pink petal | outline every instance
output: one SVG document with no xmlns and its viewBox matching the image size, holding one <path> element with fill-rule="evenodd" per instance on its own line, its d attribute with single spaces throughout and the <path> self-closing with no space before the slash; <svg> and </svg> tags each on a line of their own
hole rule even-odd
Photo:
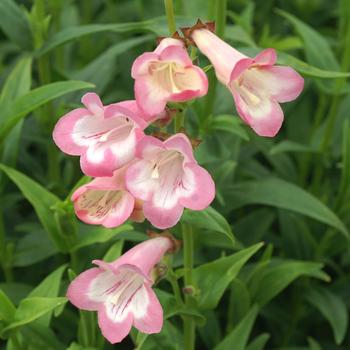
<svg viewBox="0 0 350 350">
<path fill-rule="evenodd" d="M 177 46 L 182 48 L 184 47 L 184 43 L 180 40 L 172 38 L 166 38 L 162 39 L 157 47 L 154 51 L 154 53 L 159 54 L 165 49 L 170 46 Z"/>
<path fill-rule="evenodd" d="M 120 320 L 116 320 L 112 319 L 108 313 L 107 309 L 108 305 L 101 305 L 98 311 L 98 323 L 103 335 L 109 342 L 113 344 L 121 342 L 129 333 L 131 329 L 133 318 L 131 312 L 129 311 L 124 318 Z"/>
<path fill-rule="evenodd" d="M 213 65 L 218 79 L 224 84 L 229 83 L 231 73 L 233 68 L 238 61 L 247 57 L 232 47 L 209 30 L 204 29 L 195 30 L 192 34 L 192 38 L 195 42 L 200 51 L 210 60 Z"/>
<path fill-rule="evenodd" d="M 165 141 L 164 140 L 164 145 L 167 149 L 171 149 L 176 150 L 184 155 L 186 159 L 186 162 L 196 162 L 196 161 L 193 155 L 193 149 L 191 144 L 188 138 L 185 134 L 181 133 L 177 133 L 169 138 Z"/>
<path fill-rule="evenodd" d="M 182 47 L 178 46 L 169 46 L 165 48 L 164 49 L 160 54 L 160 59 L 164 61 L 171 61 L 176 63 L 181 66 L 186 67 L 190 67 L 192 66 L 192 62 L 190 58 L 186 49 Z"/>
<path fill-rule="evenodd" d="M 304 85 L 304 80 L 295 70 L 290 67 L 284 66 L 270 66 L 266 67 L 262 67 L 258 69 L 258 73 L 261 77 L 261 79 L 263 86 L 276 101 L 281 102 L 288 102 L 293 100 L 297 98 L 303 89 Z"/>
<path fill-rule="evenodd" d="M 156 138 L 151 136 L 146 136 L 138 143 L 136 153 L 139 158 L 142 158 L 148 160 L 154 160 L 155 158 L 155 154 L 165 149 L 163 142 Z"/>
<path fill-rule="evenodd" d="M 104 271 L 98 268 L 92 268 L 85 271 L 76 277 L 70 284 L 67 293 L 67 297 L 73 305 L 81 309 L 86 310 L 98 310 L 100 303 L 93 300 L 89 297 L 89 293 L 90 287 L 93 281 Z"/>
<path fill-rule="evenodd" d="M 152 177 L 153 167 L 153 163 L 149 161 L 145 160 L 140 160 L 135 163 L 128 168 L 126 175 L 126 186 L 129 192 L 137 198 L 143 200 L 149 200 L 152 198 L 156 185 L 156 181 Z"/>
<path fill-rule="evenodd" d="M 283 112 L 279 104 L 275 101 L 271 99 L 266 98 L 262 98 L 258 104 L 254 105 L 245 103 L 238 93 L 232 90 L 238 113 L 247 124 L 251 126 L 254 131 L 260 136 L 271 137 L 275 136 L 281 127 L 284 117 Z"/>
<path fill-rule="evenodd" d="M 193 66 L 185 69 L 184 73 L 177 74 L 175 79 L 177 87 L 182 90 L 180 93 L 176 93 L 172 94 L 169 98 L 170 101 L 181 102 L 190 100 L 194 98 L 200 97 L 206 95 L 208 90 L 208 82 L 206 74 L 197 66 Z"/>
<path fill-rule="evenodd" d="M 180 204 L 187 208 L 194 210 L 202 210 L 209 206 L 214 199 L 215 195 L 215 184 L 209 173 L 203 168 L 196 164 L 192 163 L 185 166 L 185 175 L 183 179 L 183 183 L 184 189 L 180 196 Z"/>
<path fill-rule="evenodd" d="M 151 52 L 146 52 L 136 58 L 132 66 L 131 73 L 132 78 L 135 79 L 143 75 L 147 75 L 148 73 L 148 67 L 150 62 L 154 61 L 158 61 L 159 56 L 155 53 Z"/>
<path fill-rule="evenodd" d="M 134 91 L 136 100 L 139 107 L 144 113 L 153 116 L 157 114 L 162 112 L 165 108 L 169 94 L 153 77 L 149 76 L 143 76 L 135 79 Z"/>
<path fill-rule="evenodd" d="M 243 73 L 248 69 L 254 64 L 254 60 L 250 58 L 246 58 L 239 60 L 234 67 L 231 73 L 229 82 L 231 83 L 233 81 L 239 78 L 241 75 Z"/>
<path fill-rule="evenodd" d="M 161 331 L 163 323 L 163 312 L 162 307 L 159 302 L 157 297 L 152 289 L 148 285 L 144 285 L 142 289 L 136 294 L 132 302 L 132 307 L 134 319 L 134 325 L 140 332 L 148 334 L 158 333 Z"/>
<path fill-rule="evenodd" d="M 59 120 L 55 126 L 53 133 L 53 139 L 56 145 L 65 153 L 71 155 L 80 155 L 86 148 L 86 146 L 77 144 L 73 137 L 73 133 L 76 123 L 90 114 L 86 109 L 80 108 L 72 111 L 67 114 L 61 118 Z"/>
<path fill-rule="evenodd" d="M 173 207 L 166 209 L 162 207 L 157 207 L 151 202 L 145 202 L 143 208 L 145 217 L 150 221 L 152 225 L 160 229 L 164 229 L 169 228 L 176 225 L 180 219 L 182 215 L 183 211 L 183 207 L 180 205 L 174 205 Z"/>
<path fill-rule="evenodd" d="M 99 151 L 98 154 L 99 154 L 98 158 L 94 159 L 94 148 L 92 148 L 89 153 L 85 152 L 80 158 L 80 164 L 82 172 L 86 175 L 96 177 L 112 176 L 114 170 L 118 168 L 119 165 L 117 161 L 115 156 L 109 148 L 103 151 Z"/>
<path fill-rule="evenodd" d="M 151 283 L 150 277 L 150 273 L 153 267 L 161 260 L 165 253 L 173 247 L 173 244 L 170 238 L 162 236 L 150 239 L 138 244 L 129 250 L 125 253 L 119 258 L 113 262 L 104 266 L 107 270 L 112 268 L 115 272 L 118 269 L 127 268 L 132 270 L 136 273 L 141 274 L 148 283 Z M 101 262 L 102 261 L 92 261 L 102 267 Z"/>
<path fill-rule="evenodd" d="M 103 113 L 103 105 L 99 97 L 96 93 L 87 93 L 82 97 L 81 101 L 89 111 L 93 114 L 99 115 Z"/>
<path fill-rule="evenodd" d="M 277 59 L 277 55 L 275 50 L 272 48 L 268 48 L 259 53 L 254 59 L 254 62 L 258 64 L 260 65 L 258 66 L 271 66 L 275 64 Z"/>
</svg>

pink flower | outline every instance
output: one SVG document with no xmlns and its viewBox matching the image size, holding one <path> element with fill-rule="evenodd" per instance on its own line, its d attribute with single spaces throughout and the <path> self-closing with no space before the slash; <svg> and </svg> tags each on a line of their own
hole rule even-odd
<svg viewBox="0 0 350 350">
<path fill-rule="evenodd" d="M 191 144 L 187 137 L 183 134 L 179 133 L 171 137 L 164 142 L 150 136 L 146 136 L 138 143 L 136 155 L 139 159 L 127 169 L 126 176 L 126 185 L 129 191 L 136 197 L 144 201 L 143 209 L 145 217 L 156 227 L 163 229 L 173 226 L 178 222 L 183 212 L 184 207 L 196 210 L 201 210 L 207 207 L 213 201 L 215 194 L 215 185 L 209 173 L 203 168 L 199 166 L 193 156 L 193 152 Z"/>
<path fill-rule="evenodd" d="M 167 38 L 162 40 L 156 49 L 152 52 L 147 52 L 138 57 L 135 61 L 132 67 L 132 76 L 135 80 L 135 95 L 138 106 L 148 115 L 153 116 L 162 112 L 169 101 L 178 102 L 186 101 L 207 94 L 208 82 L 205 73 L 198 67 L 193 64 L 181 40 L 171 38 Z"/>
<path fill-rule="evenodd" d="M 98 323 L 103 335 L 109 342 L 114 343 L 122 341 L 130 332 L 132 325 L 141 332 L 149 334 L 161 332 L 163 320 L 163 313 L 161 305 L 152 289 L 151 270 L 162 258 L 165 253 L 174 245 L 169 237 L 158 237 L 138 244 L 112 263 L 96 260 L 92 262 L 99 267 L 92 268 L 82 273 L 73 280 L 68 289 L 67 296 L 72 304 L 80 309 L 98 311 Z"/>
<path fill-rule="evenodd" d="M 303 88 L 304 82 L 303 78 L 295 71 L 291 68 L 286 66 L 275 66 L 276 60 L 276 53 L 274 49 L 267 49 L 263 51 L 254 58 L 250 58 L 244 55 L 229 45 L 207 29 L 194 29 L 192 33 L 192 38 L 199 49 L 206 55 L 213 65 L 218 79 L 229 88 L 234 98 L 238 113 L 245 122 L 252 127 L 258 135 L 271 137 L 276 135 L 280 128 L 284 117 L 279 102 L 286 102 L 291 101 L 297 98 Z"/>
<path fill-rule="evenodd" d="M 144 135 L 143 130 L 148 124 L 135 113 L 136 107 L 135 101 L 129 101 L 103 106 L 99 97 L 94 93 L 87 93 L 82 98 L 82 102 L 86 108 L 79 108 L 72 111 L 61 118 L 56 125 L 53 134 L 53 138 L 57 146 L 64 152 L 71 155 L 80 155 L 81 168 L 86 175 L 93 176 L 112 176 L 114 171 L 133 159 L 137 142 Z"/>
<path fill-rule="evenodd" d="M 126 166 L 114 172 L 113 177 L 103 177 L 97 178 L 79 188 L 73 193 L 72 198 L 76 215 L 84 222 L 89 224 L 102 225 L 108 228 L 119 226 L 129 218 L 139 222 L 143 219 L 142 203 L 139 201 L 136 202 L 134 198 L 126 189 L 124 185 L 124 178 Z"/>
</svg>

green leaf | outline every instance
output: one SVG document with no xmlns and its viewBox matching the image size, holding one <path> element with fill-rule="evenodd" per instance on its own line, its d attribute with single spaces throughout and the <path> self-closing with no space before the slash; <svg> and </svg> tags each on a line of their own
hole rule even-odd
<svg viewBox="0 0 350 350">
<path fill-rule="evenodd" d="M 4 292 L 0 289 L 0 321 L 2 321 L 6 323 L 6 324 L 10 323 L 13 319 L 15 314 L 16 309 L 12 302 L 11 301 Z"/>
<path fill-rule="evenodd" d="M 108 241 L 125 232 L 133 230 L 133 227 L 129 224 L 124 224 L 118 227 L 113 229 L 96 226 L 90 226 L 81 224 L 80 227 L 81 230 L 79 231 L 78 236 L 77 243 L 69 249 L 72 251 L 74 251 L 83 247 L 97 243 L 103 243 Z"/>
<path fill-rule="evenodd" d="M 199 290 L 198 303 L 200 308 L 205 309 L 210 309 L 215 308 L 226 289 L 239 272 L 242 267 L 253 254 L 263 246 L 262 242 L 226 257 L 220 258 L 211 262 L 201 265 L 193 270 L 193 283 Z"/>
<path fill-rule="evenodd" d="M 83 36 L 107 31 L 118 33 L 133 31 L 145 31 L 150 30 L 150 26 L 152 23 L 152 21 L 146 21 L 142 22 L 121 23 L 115 24 L 92 24 L 84 25 L 73 27 L 66 28 L 59 32 L 52 35 L 46 42 L 43 46 L 36 54 L 38 56 L 42 55 L 59 46 L 75 39 L 83 37 Z"/>
<path fill-rule="evenodd" d="M 227 188 L 227 193 L 229 193 L 233 204 L 233 210 L 249 204 L 259 204 L 268 205 L 293 211 L 304 215 L 310 217 L 335 228 L 347 236 L 349 235 L 348 230 L 340 219 L 324 204 L 318 199 L 303 189 L 292 183 L 276 178 L 268 178 L 257 181 L 249 181 L 236 184 Z"/>
<path fill-rule="evenodd" d="M 29 91 L 31 86 L 31 77 L 32 57 L 26 56 L 19 60 L 14 68 L 11 72 L 6 81 L 1 91 L 0 98 L 0 103 L 1 109 L 4 109 L 6 105 L 12 104 L 15 99 L 23 95 Z"/>
<path fill-rule="evenodd" d="M 19 240 L 15 248 L 13 259 L 13 266 L 17 267 L 21 267 L 31 265 L 43 260 L 47 259 L 49 257 L 54 255 L 58 252 L 56 247 L 47 235 L 45 235 L 45 232 L 40 226 L 39 229 L 26 234 L 24 237 Z"/>
<path fill-rule="evenodd" d="M 2 330 L 1 333 L 2 336 L 7 336 L 8 332 L 9 331 L 14 329 L 28 324 L 32 322 L 41 317 L 47 313 L 53 311 L 54 309 L 63 305 L 67 302 L 67 298 L 53 298 L 35 297 L 31 297 L 22 300 L 17 309 L 15 313 L 14 320 L 13 322 Z"/>
<path fill-rule="evenodd" d="M 97 89 L 97 92 L 102 92 L 104 89 L 114 77 L 113 70 L 116 66 L 116 58 L 121 54 L 126 52 L 132 48 L 148 41 L 155 38 L 149 35 L 129 39 L 120 42 L 114 45 L 109 48 L 85 67 L 77 72 L 74 72 L 69 76 L 75 80 L 88 81 L 96 85 Z"/>
<path fill-rule="evenodd" d="M 283 141 L 282 141 L 271 148 L 269 152 L 272 156 L 273 155 L 286 152 L 318 152 L 318 149 L 305 145 L 295 142 L 287 140 Z"/>
<path fill-rule="evenodd" d="M 258 313 L 258 308 L 255 304 L 234 330 L 230 333 L 216 346 L 214 350 L 232 350 L 232 346 L 234 343 L 234 350 L 245 350 L 247 342 L 256 318 Z"/>
<path fill-rule="evenodd" d="M 309 338 L 307 339 L 309 344 L 310 350 L 322 350 L 321 346 L 318 343 L 318 342 L 311 337 L 307 337 Z"/>
<path fill-rule="evenodd" d="M 325 281 L 329 281 L 329 277 L 321 271 L 323 264 L 314 262 L 279 260 L 278 263 L 275 259 L 275 263 L 265 268 L 254 300 L 261 306 L 265 305 L 269 301 L 277 295 L 296 279 L 302 276 L 308 276 L 321 279 Z"/>
<path fill-rule="evenodd" d="M 1 92 L 0 99 L 0 110 L 3 110 L 13 103 L 14 100 L 28 92 L 31 86 L 31 77 L 32 57 L 24 57 L 19 60 L 7 79 Z M 18 123 L 17 125 L 7 136 L 3 146 L 1 162 L 11 166 L 15 166 L 20 144 L 19 139 L 21 135 L 22 123 Z"/>
<path fill-rule="evenodd" d="M 75 342 L 74 342 L 66 349 L 69 350 L 97 350 L 97 348 L 90 347 L 86 347 L 79 344 Z"/>
<path fill-rule="evenodd" d="M 0 140 L 4 139 L 8 132 L 23 118 L 30 112 L 44 104 L 69 92 L 95 87 L 92 84 L 79 81 L 65 81 L 63 82 L 57 82 L 45 85 L 35 89 L 20 97 L 16 101 L 3 111 L 0 117 L 1 124 L 0 125 Z"/>
<path fill-rule="evenodd" d="M 340 67 L 338 62 L 330 46 L 324 37 L 319 33 L 296 17 L 284 11 L 280 10 L 276 10 L 277 13 L 288 20 L 294 27 L 297 32 L 304 42 L 304 46 L 307 59 L 309 63 L 318 67 L 325 69 L 329 69 L 339 71 Z"/>
<path fill-rule="evenodd" d="M 307 292 L 306 297 L 309 303 L 319 310 L 322 315 L 327 319 L 330 324 L 332 328 L 335 341 L 337 345 L 341 344 L 346 334 L 348 325 L 348 318 L 347 307 L 343 300 L 336 294 L 324 288 L 319 287 L 317 288 L 314 287 Z"/>
<path fill-rule="evenodd" d="M 344 78 L 349 77 L 350 73 L 333 70 L 328 69 L 331 67 L 320 68 L 316 67 L 301 60 L 284 52 L 278 52 L 278 57 L 277 62 L 278 64 L 291 66 L 302 74 L 306 76 L 325 79 Z"/>
<path fill-rule="evenodd" d="M 25 175 L 12 168 L 7 167 L 4 165 L 0 164 L 0 168 L 16 185 L 22 193 L 25 198 L 32 204 L 40 221 L 52 240 L 56 245 L 59 250 L 66 251 L 67 247 L 64 238 L 60 236 L 60 233 L 54 221 L 54 213 L 51 208 L 61 200 L 49 191 L 48 191 L 39 184 Z"/>
<path fill-rule="evenodd" d="M 263 333 L 255 338 L 247 347 L 246 350 L 263 350 L 266 344 L 270 337 L 270 334 L 266 333 Z"/>
<path fill-rule="evenodd" d="M 204 210 L 200 211 L 196 211 L 186 210 L 185 211 L 181 219 L 183 223 L 187 223 L 197 228 L 204 229 L 222 234 L 226 236 L 232 243 L 232 247 L 234 243 L 234 237 L 230 226 L 226 219 L 218 212 L 212 207 L 209 207 Z"/>
<path fill-rule="evenodd" d="M 122 239 L 117 241 L 108 249 L 108 250 L 105 255 L 104 254 L 103 260 L 107 262 L 112 262 L 121 256 L 123 247 L 124 245 L 124 240 Z"/>
<path fill-rule="evenodd" d="M 12 0 L 0 0 L 0 12 L 1 16 L 0 27 L 3 31 L 9 38 L 13 42 L 23 49 L 26 50 L 30 50 L 33 45 L 31 30 L 28 19 L 25 14 L 17 4 Z"/>
<path fill-rule="evenodd" d="M 212 131 L 224 131 L 235 135 L 246 141 L 248 141 L 249 140 L 249 136 L 246 130 L 243 126 L 243 124 L 241 120 L 236 116 L 230 115 L 225 115 L 227 114 L 223 115 L 214 116 L 211 120 L 209 127 Z"/>
</svg>

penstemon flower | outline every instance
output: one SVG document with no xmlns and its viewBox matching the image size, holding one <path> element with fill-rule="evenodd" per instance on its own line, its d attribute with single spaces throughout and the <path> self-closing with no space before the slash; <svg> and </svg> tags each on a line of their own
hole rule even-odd
<svg viewBox="0 0 350 350">
<path fill-rule="evenodd" d="M 165 253 L 174 247 L 171 239 L 167 237 L 157 237 L 138 244 L 112 263 L 107 263 L 98 259 L 93 261 L 98 267 L 92 268 L 82 273 L 73 280 L 69 286 L 67 296 L 72 304 L 81 309 L 94 311 L 98 311 L 98 323 L 103 335 L 109 342 L 114 343 L 122 341 L 130 332 L 132 325 L 141 332 L 149 334 L 160 332 L 163 322 L 163 310 L 154 292 L 151 287 L 153 283 L 151 276 L 152 269 L 162 258 Z"/>
<path fill-rule="evenodd" d="M 254 58 L 247 57 L 229 45 L 207 29 L 203 28 L 196 29 L 196 25 L 191 31 L 191 38 L 203 54 L 206 55 L 213 65 L 218 79 L 222 83 L 228 87 L 232 94 L 239 114 L 245 123 L 251 126 L 258 135 L 271 137 L 276 135 L 282 124 L 284 116 L 281 108 L 278 102 L 286 102 L 291 101 L 297 98 L 303 88 L 304 82 L 303 78 L 294 70 L 290 67 L 284 66 L 275 66 L 276 60 L 276 53 L 274 49 L 267 49 L 263 51 Z"/>
<path fill-rule="evenodd" d="M 140 109 L 146 114 L 153 116 L 162 112 L 169 101 L 180 102 L 203 96 L 207 93 L 208 83 L 205 73 L 198 67 L 193 64 L 181 40 L 170 38 L 165 38 L 160 43 L 156 49 L 152 52 L 147 52 L 138 57 L 135 61 L 132 67 L 132 76 L 135 80 L 135 98 Z"/>
<path fill-rule="evenodd" d="M 215 185 L 209 173 L 203 168 L 199 166 L 194 158 L 191 144 L 187 137 L 183 134 L 179 133 L 171 137 L 164 142 L 150 136 L 146 136 L 138 143 L 137 150 L 137 154 L 138 160 L 133 163 L 127 170 L 126 175 L 126 186 L 130 192 L 136 197 L 144 201 L 143 207 L 144 215 L 154 226 L 162 229 L 174 226 L 179 220 L 183 212 L 184 207 L 196 210 L 201 210 L 207 207 L 213 201 L 215 194 Z"/>
<path fill-rule="evenodd" d="M 84 222 L 90 224 L 99 224 L 108 227 L 116 227 L 122 224 L 129 218 L 134 219 L 134 221 L 142 221 L 143 217 L 142 210 L 142 203 L 139 201 L 136 202 L 134 198 L 126 189 L 124 183 L 124 178 L 126 166 L 121 169 L 115 171 L 112 177 L 103 177 L 97 178 L 79 188 L 73 193 L 72 198 L 76 215 Z"/>
<path fill-rule="evenodd" d="M 99 97 L 94 93 L 87 93 L 82 98 L 82 102 L 86 108 L 79 108 L 72 111 L 61 118 L 56 125 L 53 134 L 53 138 L 57 146 L 64 152 L 71 155 L 80 155 L 81 168 L 86 175 L 99 177 L 100 176 L 112 176 L 114 171 L 133 159 L 137 142 L 144 135 L 143 130 L 148 124 L 135 112 L 135 108 L 132 108 L 135 102 L 131 101 L 127 101 L 106 106 L 103 106 Z"/>
</svg>

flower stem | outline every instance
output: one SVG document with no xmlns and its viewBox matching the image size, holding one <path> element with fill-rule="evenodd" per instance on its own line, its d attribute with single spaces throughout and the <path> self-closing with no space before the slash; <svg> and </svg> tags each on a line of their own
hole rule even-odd
<svg viewBox="0 0 350 350">
<path fill-rule="evenodd" d="M 176 25 L 174 13 L 173 0 L 164 0 L 165 10 L 167 18 L 168 25 L 169 31 L 171 35 L 176 32 Z"/>
<path fill-rule="evenodd" d="M 183 253 L 184 257 L 184 281 L 185 287 L 190 287 L 193 283 L 193 234 L 192 227 L 183 223 L 182 227 L 183 237 L 183 245 L 184 249 Z M 193 317 L 189 316 L 185 316 L 183 319 L 184 339 L 184 350 L 195 350 L 195 321 Z M 193 305 L 193 296 L 186 293 L 185 298 L 185 303 L 186 307 L 191 308 Z"/>
</svg>

